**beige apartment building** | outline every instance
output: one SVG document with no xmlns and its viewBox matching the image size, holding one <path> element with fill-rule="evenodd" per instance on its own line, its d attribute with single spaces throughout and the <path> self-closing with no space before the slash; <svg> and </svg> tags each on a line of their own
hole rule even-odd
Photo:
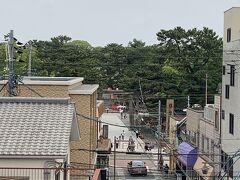
<svg viewBox="0 0 240 180">
<path fill-rule="evenodd" d="M 88 169 L 94 167 L 92 166 L 96 160 L 96 155 L 95 151 L 97 146 L 98 132 L 98 122 L 91 119 L 97 119 L 97 101 L 97 94 L 98 84 L 89 85 L 91 84 L 83 84 L 83 78 L 77 77 L 24 77 L 22 81 L 18 86 L 16 90 L 18 96 L 25 97 L 56 97 L 61 98 L 66 97 L 70 97 L 71 102 L 75 103 L 76 112 L 78 116 L 80 133 L 81 140 L 76 142 L 71 142 L 71 158 L 70 156 L 71 165 L 75 167 L 79 167 Z M 4 89 L 0 92 L 0 96 L 7 96 L 8 92 L 7 93 L 6 85 L 7 81 L 3 80 L 4 81 L 0 81 L 0 89 Z"/>
<path fill-rule="evenodd" d="M 240 88 L 239 69 L 240 40 L 240 7 L 232 7 L 224 12 L 224 28 L 223 51 L 223 58 L 222 81 L 222 105 L 221 128 L 221 137 L 222 159 L 222 171 L 221 176 L 226 177 L 230 179 L 240 179 L 240 166 L 239 155 L 240 153 L 239 146 L 240 130 L 239 132 L 240 125 L 239 121 L 240 115 L 240 102 L 239 104 L 240 97 L 239 92 Z"/>
</svg>

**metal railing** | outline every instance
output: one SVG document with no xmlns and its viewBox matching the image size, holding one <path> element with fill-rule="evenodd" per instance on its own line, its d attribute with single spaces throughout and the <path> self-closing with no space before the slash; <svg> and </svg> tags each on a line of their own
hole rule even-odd
<svg viewBox="0 0 240 180">
<path fill-rule="evenodd" d="M 83 169 L 77 168 L 18 168 L 0 167 L 0 180 L 71 180 L 78 180 L 87 179 L 91 178 L 94 172 L 94 169 L 89 169 L 81 168 Z"/>
</svg>

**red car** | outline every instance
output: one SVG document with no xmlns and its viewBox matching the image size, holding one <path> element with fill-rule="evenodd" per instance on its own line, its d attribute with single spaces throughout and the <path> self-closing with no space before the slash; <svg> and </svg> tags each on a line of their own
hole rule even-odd
<svg viewBox="0 0 240 180">
<path fill-rule="evenodd" d="M 147 175 L 147 169 L 145 163 L 145 162 L 138 160 L 133 160 L 135 161 L 130 161 L 128 164 L 128 171 L 130 175 Z"/>
</svg>

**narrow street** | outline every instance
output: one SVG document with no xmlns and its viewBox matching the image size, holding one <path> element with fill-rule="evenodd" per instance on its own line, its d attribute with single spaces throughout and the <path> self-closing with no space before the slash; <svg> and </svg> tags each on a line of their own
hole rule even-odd
<svg viewBox="0 0 240 180">
<path fill-rule="evenodd" d="M 115 173 L 116 171 L 115 178 L 116 180 L 125 179 L 129 180 L 132 179 L 174 179 L 176 178 L 171 178 L 162 173 L 157 170 L 157 153 L 156 155 L 157 150 L 156 148 L 151 151 L 150 150 L 148 154 L 144 150 L 144 143 L 140 138 L 136 138 L 136 136 L 134 132 L 129 130 L 126 126 L 125 128 L 124 125 L 129 123 L 127 123 L 123 121 L 128 121 L 128 119 L 122 119 L 122 121 L 119 113 L 107 113 L 103 114 L 102 119 L 105 122 L 115 124 L 123 127 L 113 126 L 109 125 L 109 137 L 114 146 L 114 137 L 120 138 L 119 137 L 123 132 L 124 130 L 124 133 L 125 131 L 124 140 L 119 140 L 119 145 L 117 149 L 116 147 L 116 162 Z M 130 176 L 127 170 L 127 163 L 131 161 L 132 160 L 141 160 L 145 162 L 148 170 L 148 175 L 146 176 Z M 109 169 L 109 175 L 111 180 L 113 180 L 114 174 L 114 154 L 113 152 L 110 156 Z M 127 151 L 128 144 L 128 140 L 131 135 L 135 143 L 135 152 L 133 153 L 126 153 Z M 169 160 L 165 157 L 165 161 Z M 153 153 L 155 154 L 150 154 Z"/>
</svg>

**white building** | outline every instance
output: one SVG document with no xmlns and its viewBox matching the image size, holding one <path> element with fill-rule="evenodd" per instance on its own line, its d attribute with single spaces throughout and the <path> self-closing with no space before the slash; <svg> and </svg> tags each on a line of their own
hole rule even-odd
<svg viewBox="0 0 240 180">
<path fill-rule="evenodd" d="M 240 7 L 234 7 L 224 12 L 224 31 L 223 62 L 222 85 L 222 108 L 221 127 L 222 137 L 221 141 L 222 151 L 222 162 L 226 164 L 226 166 L 221 166 L 226 173 L 225 177 L 233 178 L 233 176 L 238 176 L 240 173 L 240 160 L 236 160 L 239 156 L 235 158 L 231 158 L 233 154 L 237 152 L 240 148 L 240 121 L 239 123 L 240 115 L 240 79 L 239 75 L 240 69 L 239 70 L 240 56 Z"/>
</svg>

